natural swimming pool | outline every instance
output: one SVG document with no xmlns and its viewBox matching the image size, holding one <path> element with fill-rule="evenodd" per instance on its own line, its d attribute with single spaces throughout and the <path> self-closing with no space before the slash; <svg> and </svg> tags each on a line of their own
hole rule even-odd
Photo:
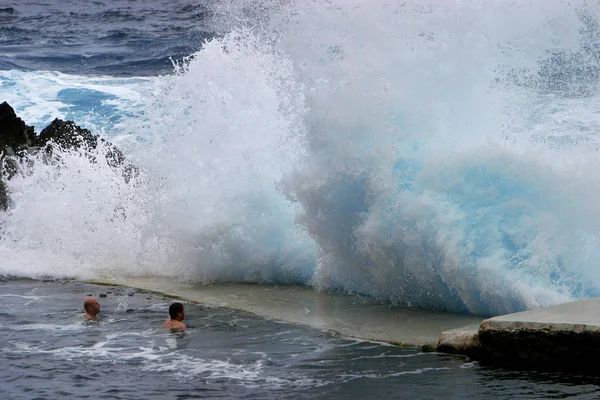
<svg viewBox="0 0 600 400">
<path fill-rule="evenodd" d="M 510 371 L 477 365 L 459 356 L 430 353 L 383 344 L 340 337 L 334 333 L 268 319 L 244 312 L 185 303 L 187 331 L 183 334 L 175 334 L 160 328 L 172 299 L 120 287 L 99 286 L 73 281 L 53 281 L 9 280 L 0 283 L 0 398 L 5 399 L 55 399 L 59 398 L 142 399 L 238 398 L 317 399 L 351 398 L 414 399 L 567 398 L 588 399 L 600 397 L 600 383 L 597 378 L 565 374 Z M 87 324 L 81 319 L 83 299 L 89 295 L 98 297 L 102 307 L 100 322 Z"/>
</svg>

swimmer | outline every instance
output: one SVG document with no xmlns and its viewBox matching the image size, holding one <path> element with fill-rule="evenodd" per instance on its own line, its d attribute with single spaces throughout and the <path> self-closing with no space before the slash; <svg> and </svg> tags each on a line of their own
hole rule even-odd
<svg viewBox="0 0 600 400">
<path fill-rule="evenodd" d="M 96 321 L 97 314 L 100 312 L 100 305 L 98 301 L 94 298 L 93 297 L 89 297 L 84 300 L 84 308 L 86 312 L 83 316 L 86 320 Z"/>
<path fill-rule="evenodd" d="M 185 314 L 183 304 L 179 303 L 180 302 L 175 302 L 169 307 L 169 311 L 170 319 L 168 319 L 163 323 L 162 327 L 165 328 L 175 329 L 182 330 L 186 329 L 186 325 L 180 321 L 184 320 Z"/>
</svg>

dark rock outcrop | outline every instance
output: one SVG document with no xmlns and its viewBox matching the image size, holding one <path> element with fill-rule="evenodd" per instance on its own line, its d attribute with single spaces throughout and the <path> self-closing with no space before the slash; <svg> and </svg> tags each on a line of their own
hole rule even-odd
<svg viewBox="0 0 600 400">
<path fill-rule="evenodd" d="M 56 146 L 66 149 L 80 148 L 86 150 L 90 162 L 97 162 L 96 157 L 92 151 L 96 149 L 100 143 L 104 144 L 106 149 L 105 156 L 107 164 L 112 167 L 123 166 L 123 177 L 127 182 L 138 172 L 134 165 L 124 165 L 125 158 L 122 152 L 110 143 L 75 124 L 73 121 L 64 121 L 57 118 L 38 135 L 35 134 L 34 127 L 26 125 L 24 121 L 16 115 L 15 111 L 6 101 L 0 105 L 0 211 L 6 210 L 10 203 L 10 197 L 6 187 L 6 181 L 11 179 L 18 170 L 15 157 L 24 157 L 25 154 L 43 150 L 51 157 Z"/>
<path fill-rule="evenodd" d="M 0 182 L 0 211 L 5 211 L 8 206 L 8 197 L 5 184 L 1 179 Z"/>
<path fill-rule="evenodd" d="M 5 150 L 8 146 L 15 150 L 19 150 L 32 144 L 35 136 L 34 131 L 34 127 L 26 125 L 24 121 L 16 115 L 15 110 L 6 102 L 0 103 L 0 150 Z"/>
<path fill-rule="evenodd" d="M 54 143 L 65 149 L 74 148 L 83 148 L 87 150 L 97 149 L 98 143 L 105 143 L 107 146 L 106 160 L 109 165 L 114 167 L 123 163 L 125 159 L 121 151 L 108 142 L 91 133 L 89 130 L 82 128 L 71 121 L 64 121 L 56 118 L 51 124 L 41 131 L 40 135 L 33 139 L 33 146 L 42 147 L 46 146 L 48 151 L 52 152 L 52 145 L 48 146 L 48 142 L 52 141 Z"/>
<path fill-rule="evenodd" d="M 5 156 L 10 156 L 15 154 L 15 150 L 19 151 L 24 149 L 31 144 L 34 138 L 34 127 L 26 125 L 24 121 L 16 115 L 15 110 L 6 102 L 0 103 L 0 165 L 1 171 L 0 178 L 0 211 L 6 210 L 9 201 L 4 178 L 10 178 L 14 173 L 14 164 L 6 162 Z"/>
<path fill-rule="evenodd" d="M 83 147 L 91 149 L 96 148 L 98 143 L 98 137 L 93 135 L 89 130 L 79 127 L 72 121 L 64 121 L 56 118 L 51 124 L 42 130 L 39 136 L 35 137 L 32 145 L 41 147 L 45 146 L 50 141 L 52 141 L 64 148 L 76 148 Z"/>
</svg>

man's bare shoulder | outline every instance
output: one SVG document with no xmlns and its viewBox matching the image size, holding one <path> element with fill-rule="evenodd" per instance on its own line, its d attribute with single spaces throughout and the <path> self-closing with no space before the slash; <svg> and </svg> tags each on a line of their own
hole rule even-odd
<svg viewBox="0 0 600 400">
<path fill-rule="evenodd" d="M 162 326 L 163 328 L 174 329 L 186 329 L 186 325 L 183 323 L 182 322 L 170 319 L 169 319 L 165 321 Z"/>
<path fill-rule="evenodd" d="M 86 313 L 79 315 L 79 318 L 84 321 L 97 321 L 97 318 L 95 318 Z"/>
</svg>

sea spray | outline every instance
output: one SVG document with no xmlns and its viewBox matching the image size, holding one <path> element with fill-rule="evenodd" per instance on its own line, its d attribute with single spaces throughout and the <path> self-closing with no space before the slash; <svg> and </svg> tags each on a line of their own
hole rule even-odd
<svg viewBox="0 0 600 400">
<path fill-rule="evenodd" d="M 133 176 L 125 165 L 110 166 L 105 157 L 110 148 L 104 143 L 98 143 L 97 149 L 63 149 L 53 143 L 51 157 L 45 150 L 13 160 L 17 163 L 17 172 L 9 180 L 5 180 L 12 203 L 7 212 L 1 214 L 2 236 L 0 240 L 0 250 L 2 255 L 1 274 L 34 277 L 46 276 L 88 278 L 101 276 L 113 270 L 134 273 L 151 273 L 162 260 L 153 259 L 149 264 L 145 262 L 148 251 L 157 246 L 160 238 L 147 236 L 146 231 L 148 216 L 140 189 L 142 176 L 138 174 Z M 125 173 L 129 175 L 129 179 L 124 178 Z"/>
<path fill-rule="evenodd" d="M 341 6 L 315 2 L 300 7 L 279 43 L 296 63 L 301 81 L 308 87 L 307 102 L 312 110 L 307 118 L 309 163 L 306 168 L 284 178 L 284 192 L 304 207 L 298 222 L 308 230 L 320 249 L 314 284 L 325 291 L 338 288 L 351 292 L 366 293 L 397 304 L 495 315 L 597 294 L 598 282 L 594 267 L 589 264 L 590 241 L 597 241 L 597 228 L 585 222 L 599 217 L 588 199 L 598 197 L 593 166 L 597 163 L 595 140 L 560 146 L 540 132 L 559 129 L 567 136 L 588 136 L 596 121 L 580 122 L 585 114 L 570 117 L 578 126 L 554 126 L 552 110 L 540 117 L 539 110 L 579 92 L 569 82 L 585 83 L 590 102 L 597 104 L 594 75 L 567 80 L 568 91 L 556 91 L 549 79 L 570 78 L 579 72 L 571 64 L 555 65 L 549 74 L 550 50 L 580 48 L 586 43 L 580 32 L 591 25 L 581 16 L 598 11 L 556 1 L 551 10 L 538 1 L 508 7 L 495 2 L 461 4 L 421 3 L 367 4 L 359 1 Z M 515 84 L 515 73 L 524 78 L 530 85 Z M 574 153 L 587 162 L 573 164 Z"/>
<path fill-rule="evenodd" d="M 151 193 L 150 205 L 153 215 L 166 227 L 161 233 L 179 245 L 177 253 L 172 255 L 172 262 L 189 266 L 191 276 L 202 281 L 237 281 L 303 283 L 309 282 L 314 268 L 314 246 L 302 231 L 296 229 L 294 222 L 295 205 L 288 203 L 275 187 L 285 173 L 301 164 L 304 145 L 304 127 L 302 119 L 305 114 L 303 86 L 295 81 L 291 64 L 285 55 L 275 51 L 247 30 L 233 31 L 218 40 L 206 42 L 201 50 L 179 65 L 174 76 L 166 77 L 157 89 L 159 94 L 150 98 L 145 106 L 143 127 L 132 127 L 145 143 L 145 148 L 131 154 L 135 160 L 147 168 Z"/>
<path fill-rule="evenodd" d="M 596 29 L 599 7 L 581 2 L 551 1 L 507 2 L 369 2 L 356 0 L 339 4 L 323 1 L 291 2 L 269 1 L 218 2 L 211 17 L 217 37 L 202 44 L 202 49 L 178 65 L 173 75 L 124 82 L 125 93 L 111 82 L 95 82 L 94 91 L 103 93 L 102 85 L 112 88 L 102 111 L 118 117 L 116 126 L 92 115 L 88 117 L 139 166 L 143 179 L 131 188 L 123 187 L 103 166 L 82 166 L 77 158 L 66 157 L 60 176 L 36 180 L 37 171 L 11 183 L 11 191 L 33 206 L 42 204 L 39 218 L 47 224 L 42 235 L 32 223 L 18 225 L 27 218 L 13 210 L 3 216 L 7 229 L 0 246 L 14 260 L 3 269 L 26 275 L 37 273 L 159 273 L 207 282 L 231 281 L 301 283 L 317 288 L 365 294 L 398 305 L 492 315 L 597 295 L 600 282 L 596 266 L 598 239 L 598 146 Z M 128 217 L 113 225 L 114 208 L 125 198 Z M 48 182 L 66 180 L 68 198 L 51 192 Z M 71 246 L 54 246 L 67 231 L 86 232 L 86 241 L 67 234 Z M 99 194 L 112 207 L 98 207 L 80 190 Z M 86 82 L 72 77 L 72 84 L 85 98 Z M 77 213 L 51 215 L 43 209 L 77 209 Z M 63 94 L 61 104 L 86 108 Z M 51 89 L 40 102 L 44 108 L 54 100 Z M 61 87 L 69 87 L 70 77 L 61 74 Z M 97 230 L 85 230 L 89 218 Z M 17 88 L 29 80 L 16 79 Z M 58 234 L 48 227 L 61 225 Z M 36 107 L 23 104 L 32 114 Z"/>
</svg>

